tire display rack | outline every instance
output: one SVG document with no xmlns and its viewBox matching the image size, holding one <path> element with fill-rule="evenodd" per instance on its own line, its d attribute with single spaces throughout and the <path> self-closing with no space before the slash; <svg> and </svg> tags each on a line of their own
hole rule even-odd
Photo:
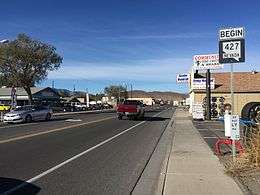
<svg viewBox="0 0 260 195">
<path fill-rule="evenodd" d="M 221 116 L 224 116 L 225 110 L 226 109 L 230 109 L 229 107 L 232 105 L 225 103 L 225 98 L 221 96 L 219 97 L 214 96 L 212 97 L 211 98 L 211 117 L 213 118 L 217 118 Z M 203 108 L 206 108 L 207 103 L 206 102 L 206 96 L 203 100 Z M 206 115 L 206 110 L 204 114 Z"/>
</svg>

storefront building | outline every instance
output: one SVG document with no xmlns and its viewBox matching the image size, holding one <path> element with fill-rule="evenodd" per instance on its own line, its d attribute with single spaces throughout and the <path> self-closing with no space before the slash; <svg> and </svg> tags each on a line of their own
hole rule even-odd
<svg viewBox="0 0 260 195">
<path fill-rule="evenodd" d="M 242 111 L 245 105 L 251 102 L 260 102 L 260 73 L 254 71 L 251 72 L 235 72 L 234 75 L 233 85 L 234 97 L 234 114 L 237 114 L 241 116 Z M 230 72 L 224 72 L 222 73 L 212 73 L 210 77 L 215 79 L 214 89 L 211 90 L 211 98 L 212 116 L 215 117 L 223 116 L 224 112 L 224 107 L 229 104 L 231 105 L 230 81 Z M 191 104 L 197 104 L 201 103 L 205 109 L 206 105 L 206 93 L 205 89 L 193 89 L 191 81 L 190 93 L 189 91 Z M 203 77 L 206 75 L 200 74 L 199 77 Z"/>
</svg>

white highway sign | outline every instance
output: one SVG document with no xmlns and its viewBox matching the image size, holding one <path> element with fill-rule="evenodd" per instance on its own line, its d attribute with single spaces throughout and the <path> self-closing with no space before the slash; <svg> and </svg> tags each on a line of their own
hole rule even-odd
<svg viewBox="0 0 260 195">
<path fill-rule="evenodd" d="M 245 48 L 244 39 L 239 39 L 237 40 L 232 40 L 220 41 L 219 44 L 219 61 L 221 64 L 230 63 L 236 63 L 245 62 Z"/>
<path fill-rule="evenodd" d="M 243 39 L 245 34 L 244 28 L 243 27 L 239 27 L 237 28 L 233 28 L 221 29 L 219 32 L 219 40 L 224 40 L 239 39 Z"/>
</svg>

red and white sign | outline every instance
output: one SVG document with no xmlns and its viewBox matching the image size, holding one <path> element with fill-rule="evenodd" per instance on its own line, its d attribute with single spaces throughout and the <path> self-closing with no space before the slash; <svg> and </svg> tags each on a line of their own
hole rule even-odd
<svg viewBox="0 0 260 195">
<path fill-rule="evenodd" d="M 193 68 L 197 70 L 214 69 L 219 69 L 223 68 L 223 64 L 220 64 L 219 61 L 219 55 L 217 54 L 208 54 L 206 55 L 196 55 L 193 57 L 193 61 L 194 63 Z"/>
</svg>

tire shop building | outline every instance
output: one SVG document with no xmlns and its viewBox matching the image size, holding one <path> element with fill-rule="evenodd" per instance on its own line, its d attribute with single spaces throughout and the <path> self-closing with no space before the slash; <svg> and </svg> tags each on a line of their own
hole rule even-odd
<svg viewBox="0 0 260 195">
<path fill-rule="evenodd" d="M 35 87 L 31 87 L 31 89 L 33 100 L 35 103 L 40 104 L 54 106 L 60 103 L 60 96 L 56 91 L 56 90 L 49 87 L 43 88 Z M 22 106 L 28 104 L 28 96 L 26 92 L 23 88 L 16 88 L 17 105 L 20 106 Z M 12 88 L 0 88 L 0 103 L 5 104 L 11 104 L 11 98 Z"/>
<path fill-rule="evenodd" d="M 257 122 L 260 122 L 260 73 L 255 71 L 250 72 L 235 72 L 233 78 L 234 102 L 234 114 L 237 114 L 244 118 L 257 120 Z M 224 115 L 225 109 L 231 106 L 230 80 L 230 72 L 224 72 L 220 73 L 212 73 L 211 78 L 215 79 L 214 89 L 211 89 L 211 99 L 212 117 L 216 118 Z M 191 107 L 193 103 L 194 104 L 201 103 L 204 108 L 206 107 L 206 93 L 205 89 L 193 89 L 191 81 L 190 95 Z M 194 76 L 196 78 L 205 78 L 205 75 L 196 73 Z"/>
</svg>

